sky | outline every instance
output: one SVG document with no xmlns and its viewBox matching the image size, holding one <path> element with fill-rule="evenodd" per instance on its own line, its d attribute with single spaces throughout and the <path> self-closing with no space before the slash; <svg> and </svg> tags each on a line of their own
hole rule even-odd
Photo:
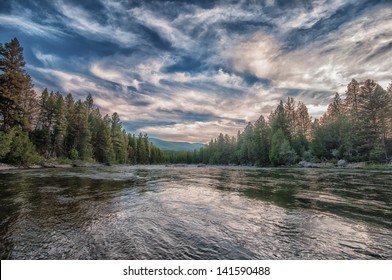
<svg viewBox="0 0 392 280">
<path fill-rule="evenodd" d="M 322 116 L 336 91 L 344 95 L 346 86 L 353 78 L 359 81 L 373 79 L 386 89 L 392 78 L 392 0 L 297 0 L 201 1 L 75 0 L 1 0 L 0 5 L 0 43 L 8 42 L 16 36 L 23 47 L 27 70 L 33 80 L 37 94 L 45 88 L 65 94 L 71 92 L 76 99 L 84 99 L 90 92 L 103 114 L 119 113 L 124 128 L 131 133 L 147 132 L 150 136 L 170 141 L 207 142 L 221 133 L 235 135 L 250 121 L 254 122 L 261 115 L 267 117 L 280 101 L 292 97 L 304 103 L 314 118 Z"/>
</svg>

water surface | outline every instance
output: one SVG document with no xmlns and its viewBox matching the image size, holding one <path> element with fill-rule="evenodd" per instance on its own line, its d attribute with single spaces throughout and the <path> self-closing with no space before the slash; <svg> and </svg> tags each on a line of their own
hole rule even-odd
<svg viewBox="0 0 392 280">
<path fill-rule="evenodd" d="M 0 259 L 392 259 L 392 172 L 303 169 L 273 169 L 230 167 L 113 166 L 92 169 L 84 168 L 11 171 L 0 173 Z"/>
</svg>

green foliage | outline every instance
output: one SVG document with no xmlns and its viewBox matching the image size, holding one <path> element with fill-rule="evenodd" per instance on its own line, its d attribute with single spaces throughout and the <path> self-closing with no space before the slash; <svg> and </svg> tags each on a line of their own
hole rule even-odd
<svg viewBox="0 0 392 280">
<path fill-rule="evenodd" d="M 113 152 L 112 139 L 111 134 L 110 119 L 107 114 L 103 119 L 98 117 L 97 122 L 93 127 L 93 136 L 92 138 L 94 142 L 94 155 L 96 159 L 100 162 L 108 163 L 112 162 L 114 157 Z"/>
<path fill-rule="evenodd" d="M 282 129 L 278 129 L 274 134 L 272 138 L 271 144 L 270 159 L 272 164 L 276 166 L 281 165 L 292 164 L 296 161 L 297 157 L 296 153 L 295 152 L 292 148 Z"/>
<path fill-rule="evenodd" d="M 15 38 L 8 43 L 0 44 L 0 126 L 1 130 L 7 131 L 19 124 L 26 132 L 31 127 L 32 115 L 35 112 L 36 104 L 35 94 L 30 76 L 26 72 L 24 68 L 25 64 L 23 53 L 23 49 L 20 45 L 18 40 Z"/>
<path fill-rule="evenodd" d="M 128 144 L 128 139 L 126 134 L 125 131 L 122 131 L 122 126 L 119 115 L 115 112 L 112 116 L 111 121 L 111 134 L 113 146 L 114 160 L 115 162 L 120 163 L 126 163 L 127 161 L 128 152 L 127 148 Z"/>
<path fill-rule="evenodd" d="M 114 162 L 118 163 L 145 164 L 163 162 L 163 155 L 161 151 L 149 142 L 147 134 L 141 135 L 137 143 L 134 135 L 128 134 L 123 130 L 119 115 L 115 112 L 111 118 L 106 115 L 103 119 L 98 108 L 94 103 L 93 97 L 90 93 L 84 102 L 74 99 L 70 92 L 65 98 L 58 92 L 44 90 L 38 99 L 32 89 L 31 79 L 24 69 L 25 64 L 21 48 L 16 38 L 9 43 L 0 44 L 0 161 L 18 164 L 28 164 L 41 160 L 37 152 L 44 157 L 46 161 L 55 159 L 59 161 L 79 160 L 88 161 L 94 160 L 106 163 Z"/>
<path fill-rule="evenodd" d="M 305 152 L 309 149 L 309 142 L 306 138 L 304 134 L 300 133 L 299 134 L 295 136 L 292 140 L 292 147 L 296 154 L 300 156 L 303 160 Z"/>
<path fill-rule="evenodd" d="M 0 131 L 0 161 L 4 160 L 9 153 L 10 153 L 12 146 L 12 142 L 15 136 L 15 129 L 11 129 L 10 131 L 6 132 L 4 132 Z"/>
<path fill-rule="evenodd" d="M 26 165 L 36 163 L 40 161 L 40 158 L 33 143 L 30 140 L 27 132 L 24 132 L 21 127 L 14 127 L 11 129 L 12 141 L 11 148 L 9 152 L 6 156 L 6 161 L 10 163 L 22 165 Z"/>
<path fill-rule="evenodd" d="M 79 153 L 77 149 L 76 148 L 72 148 L 69 152 L 69 159 L 73 161 L 78 160 L 79 158 Z"/>
<path fill-rule="evenodd" d="M 274 111 L 270 115 L 267 123 L 262 115 L 255 123 L 248 123 L 243 132 L 238 132 L 237 138 L 220 134 L 217 139 L 212 139 L 207 146 L 192 155 L 190 160 L 183 154 L 170 155 L 169 160 L 198 163 L 215 164 L 278 165 L 292 164 L 301 159 L 315 162 L 324 161 L 336 161 L 342 158 L 351 161 L 366 161 L 381 162 L 391 159 L 392 147 L 392 82 L 386 91 L 371 79 L 362 83 L 352 80 L 348 85 L 344 100 L 337 92 L 326 113 L 319 119 L 312 120 L 305 105 L 300 102 L 296 105 L 293 98 L 288 98 L 286 103 L 280 102 Z"/>
<path fill-rule="evenodd" d="M 381 141 L 377 141 L 373 146 L 369 153 L 369 159 L 374 162 L 382 162 L 384 159 L 385 161 L 385 151 L 382 146 L 380 142 Z"/>
</svg>

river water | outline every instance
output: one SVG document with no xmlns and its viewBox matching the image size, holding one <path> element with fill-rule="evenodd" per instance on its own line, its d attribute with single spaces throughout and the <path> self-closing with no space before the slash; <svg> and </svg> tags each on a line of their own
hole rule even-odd
<svg viewBox="0 0 392 280">
<path fill-rule="evenodd" d="M 392 172 L 339 170 L 223 167 L 116 166 L 110 167 L 9 171 L 0 173 L 0 259 L 392 259 Z"/>
</svg>

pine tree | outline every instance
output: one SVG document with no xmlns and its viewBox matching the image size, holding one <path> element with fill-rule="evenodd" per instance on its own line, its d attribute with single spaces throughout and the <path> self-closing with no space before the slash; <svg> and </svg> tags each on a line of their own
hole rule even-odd
<svg viewBox="0 0 392 280">
<path fill-rule="evenodd" d="M 287 139 L 290 139 L 290 131 L 289 122 L 286 116 L 283 101 L 280 101 L 279 105 L 277 107 L 274 112 L 270 115 L 269 119 L 269 123 L 271 127 L 272 131 L 272 134 L 275 134 L 280 128 Z"/>
<path fill-rule="evenodd" d="M 137 139 L 137 163 L 140 164 L 147 164 L 148 162 L 148 155 L 147 153 L 148 147 L 146 147 L 146 141 L 144 141 L 142 132 L 141 134 L 140 132 Z"/>
<path fill-rule="evenodd" d="M 18 40 L 15 38 L 8 43 L 0 44 L 0 127 L 1 131 L 9 131 L 14 125 L 19 125 L 26 131 L 32 130 L 32 124 L 36 110 L 36 100 L 31 79 L 24 69 L 25 63 L 23 55 L 23 49 L 20 45 Z"/>
<path fill-rule="evenodd" d="M 47 158 L 53 157 L 55 154 L 55 143 L 56 139 L 55 131 L 55 126 L 59 124 L 59 121 L 63 121 L 62 119 L 58 121 L 57 119 L 59 112 L 61 115 L 61 108 L 57 108 L 59 104 L 57 102 L 58 97 L 52 92 L 49 94 L 48 90 L 45 88 L 41 95 L 38 103 L 39 105 L 39 114 L 37 120 L 37 124 L 34 131 L 33 136 L 34 142 L 39 148 L 40 153 Z"/>
<path fill-rule="evenodd" d="M 66 156 L 64 144 L 67 124 L 66 121 L 66 113 L 65 102 L 63 96 L 58 92 L 56 92 L 55 97 L 56 95 L 55 108 L 55 121 L 53 127 L 53 134 L 52 138 L 53 146 L 53 151 L 52 155 L 55 157 L 62 157 Z"/>
<path fill-rule="evenodd" d="M 127 144 L 125 140 L 124 141 L 124 136 L 122 130 L 122 126 L 119 115 L 116 112 L 112 114 L 111 121 L 111 134 L 113 146 L 114 158 L 115 162 L 120 163 L 125 163 L 127 159 Z"/>
<path fill-rule="evenodd" d="M 367 80 L 360 88 L 358 99 L 358 112 L 361 116 L 359 123 L 359 134 L 361 145 L 359 148 L 359 152 L 363 158 L 370 157 L 370 153 L 374 150 L 379 150 L 382 145 L 384 153 L 384 159 L 388 159 L 386 140 L 388 117 L 388 113 L 391 109 L 391 103 L 392 101 L 390 95 L 380 86 L 374 80 Z"/>
<path fill-rule="evenodd" d="M 100 162 L 107 163 L 109 163 L 108 164 L 112 162 L 114 157 L 113 150 L 111 128 L 111 120 L 109 116 L 107 115 L 106 114 L 104 118 L 99 120 L 98 127 L 96 133 L 95 146 L 96 144 L 95 150 L 94 148 L 95 153 L 94 155 L 96 160 Z"/>
<path fill-rule="evenodd" d="M 297 121 L 297 117 L 294 98 L 290 97 L 288 97 L 287 101 L 284 106 L 284 112 L 287 123 L 288 128 L 289 128 L 290 135 L 292 136 L 296 135 L 297 131 L 297 126 L 298 122 Z"/>
<path fill-rule="evenodd" d="M 257 164 L 262 166 L 270 164 L 269 155 L 271 143 L 271 130 L 268 124 L 265 120 L 263 116 L 261 115 L 257 121 L 255 123 L 254 133 L 255 135 L 255 141 L 257 152 L 256 158 L 256 162 Z"/>
<path fill-rule="evenodd" d="M 137 162 L 137 151 L 136 136 L 133 134 L 128 134 L 128 162 L 131 164 L 136 164 Z"/>
<path fill-rule="evenodd" d="M 68 145 L 68 151 L 70 152 L 74 149 L 76 149 L 78 153 L 80 159 L 84 160 L 88 160 L 92 157 L 91 134 L 88 123 L 88 112 L 86 108 L 82 102 L 79 99 L 74 105 L 72 111 L 73 115 L 70 115 L 71 111 L 68 111 L 68 127 L 67 131 Z M 70 99 L 67 100 L 70 101 Z"/>
<path fill-rule="evenodd" d="M 281 128 L 280 128 L 273 134 L 271 142 L 270 159 L 271 163 L 276 166 L 281 165 L 291 164 L 295 162 L 297 156 L 295 152 L 291 147 L 289 141 L 286 137 L 285 134 Z"/>
</svg>

